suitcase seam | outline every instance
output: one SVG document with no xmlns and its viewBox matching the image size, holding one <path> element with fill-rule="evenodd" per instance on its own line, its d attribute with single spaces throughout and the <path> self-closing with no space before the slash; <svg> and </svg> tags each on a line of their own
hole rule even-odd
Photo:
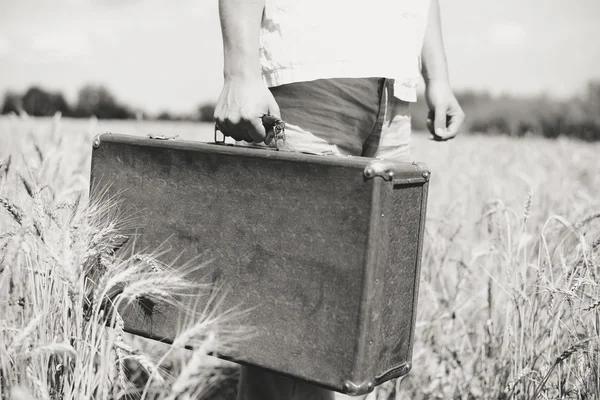
<svg viewBox="0 0 600 400">
<path fill-rule="evenodd" d="M 413 292 L 413 313 L 410 334 L 410 350 L 408 354 L 408 359 L 411 363 L 414 344 L 414 339 L 416 327 L 416 320 L 418 309 L 418 293 L 420 284 L 420 280 L 423 249 L 423 245 L 425 229 L 429 182 L 428 181 L 423 184 L 422 191 L 421 211 L 420 213 L 419 232 L 420 240 L 418 244 L 415 277 L 415 282 Z"/>
<path fill-rule="evenodd" d="M 371 293 L 375 293 L 376 280 L 381 281 L 381 251 L 380 247 L 383 225 L 387 219 L 381 222 L 381 215 L 384 211 L 384 200 L 381 195 L 382 191 L 386 189 L 386 182 L 379 177 L 368 181 L 372 183 L 369 216 L 369 232 L 367 240 L 367 250 L 365 255 L 364 272 L 364 282 L 362 286 L 359 327 L 354 365 L 351 382 L 365 382 L 369 380 L 368 373 L 367 367 L 371 364 L 374 352 L 371 347 L 378 346 L 373 337 L 369 337 L 374 327 L 374 322 L 372 316 L 374 305 L 380 301 L 381 294 L 378 294 L 371 302 L 367 296 Z M 381 323 L 381 317 L 377 320 Z"/>
</svg>

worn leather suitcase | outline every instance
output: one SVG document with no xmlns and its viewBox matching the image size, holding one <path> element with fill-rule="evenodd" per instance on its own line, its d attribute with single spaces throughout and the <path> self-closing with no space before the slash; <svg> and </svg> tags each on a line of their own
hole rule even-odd
<svg viewBox="0 0 600 400">
<path fill-rule="evenodd" d="M 407 374 L 411 363 L 422 246 L 430 171 L 421 163 L 383 161 L 371 158 L 323 156 L 178 140 L 164 140 L 106 133 L 95 138 L 92 160 L 92 195 L 100 189 L 119 194 L 123 204 L 136 214 L 140 246 L 155 249 L 166 243 L 171 250 L 162 256 L 168 263 L 178 256 L 181 264 L 201 254 L 201 260 L 215 259 L 191 278 L 203 282 L 218 281 L 227 291 L 223 306 L 250 310 L 238 323 L 257 329 L 258 334 L 220 356 L 234 361 L 262 367 L 351 395 L 365 394 L 384 381 Z M 177 333 L 180 310 L 167 308 L 148 319 L 135 312 L 124 312 L 125 330 L 139 335 L 169 342 Z"/>
</svg>

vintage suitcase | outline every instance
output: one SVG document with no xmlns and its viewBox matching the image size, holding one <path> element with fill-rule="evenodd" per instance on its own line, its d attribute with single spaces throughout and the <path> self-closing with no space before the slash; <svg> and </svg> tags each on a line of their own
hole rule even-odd
<svg viewBox="0 0 600 400">
<path fill-rule="evenodd" d="M 214 261 L 192 278 L 202 281 L 218 280 L 228 291 L 223 306 L 251 310 L 239 323 L 256 328 L 260 333 L 221 356 L 237 362 L 259 366 L 352 395 L 367 393 L 384 381 L 407 374 L 410 369 L 428 186 L 430 172 L 420 163 L 382 161 L 370 158 L 323 156 L 178 140 L 163 140 L 106 133 L 95 138 L 92 162 L 92 192 L 107 182 L 111 193 L 118 193 L 128 208 L 136 212 L 142 248 L 156 248 L 167 240 L 172 251 L 164 256 L 167 262 L 179 255 L 181 264 L 202 253 L 204 259 L 214 256 Z M 149 319 L 127 311 L 124 316 L 126 331 L 159 340 L 171 341 L 177 333 L 179 311 L 168 309 Z"/>
</svg>

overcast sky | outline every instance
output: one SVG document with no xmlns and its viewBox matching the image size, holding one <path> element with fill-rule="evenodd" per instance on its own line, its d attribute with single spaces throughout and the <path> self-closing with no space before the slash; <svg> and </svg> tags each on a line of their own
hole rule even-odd
<svg viewBox="0 0 600 400">
<path fill-rule="evenodd" d="M 105 83 L 119 99 L 129 104 L 154 112 L 164 109 L 175 111 L 189 111 L 202 101 L 217 100 L 222 82 L 222 56 L 216 0 L 0 0 L 0 92 L 10 89 L 22 91 L 35 82 L 50 90 L 62 90 L 72 102 L 78 89 L 85 82 Z M 489 89 L 494 92 L 531 93 L 545 92 L 558 96 L 567 96 L 581 92 L 589 79 L 600 79 L 600 0 L 441 0 L 444 33 L 452 83 L 455 88 Z"/>
</svg>

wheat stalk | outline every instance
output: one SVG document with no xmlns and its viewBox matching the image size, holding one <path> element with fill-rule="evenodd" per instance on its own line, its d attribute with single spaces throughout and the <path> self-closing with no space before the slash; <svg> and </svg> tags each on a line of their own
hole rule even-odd
<svg viewBox="0 0 600 400">
<path fill-rule="evenodd" d="M 114 310 L 115 326 L 115 330 L 116 336 L 114 342 L 114 347 L 116 356 L 116 360 L 117 382 L 121 389 L 125 390 L 127 386 L 127 380 L 125 372 L 124 361 L 125 356 L 124 356 L 122 348 L 123 346 L 124 322 L 122 318 L 116 310 Z"/>
<path fill-rule="evenodd" d="M 591 311 L 599 307 L 600 307 L 600 299 L 598 299 L 591 303 L 587 306 L 581 309 L 585 312 L 587 311 Z"/>
<path fill-rule="evenodd" d="M 33 385 L 40 396 L 41 400 L 50 400 L 51 398 L 47 388 L 33 373 L 33 369 L 32 369 L 31 365 L 28 365 L 26 369 L 26 373 L 27 377 L 29 380 Z"/>
<path fill-rule="evenodd" d="M 22 351 L 22 347 L 26 344 L 28 340 L 32 338 L 36 329 L 37 329 L 39 324 L 42 320 L 44 316 L 39 314 L 38 316 L 28 322 L 28 323 L 25 327 L 20 333 L 12 342 L 8 348 L 8 353 L 16 354 Z"/>
<path fill-rule="evenodd" d="M 600 218 L 600 212 L 597 212 L 590 215 L 578 222 L 574 224 L 574 228 L 578 230 L 579 230 L 594 220 Z"/>
<path fill-rule="evenodd" d="M 150 361 L 147 356 L 138 353 L 125 356 L 124 355 L 124 359 L 128 359 L 136 362 L 149 374 L 148 381 L 155 381 L 152 383 L 159 385 L 163 385 L 165 382 L 162 376 L 159 371 L 159 367 Z"/>
<path fill-rule="evenodd" d="M 23 212 L 20 207 L 10 201 L 10 200 L 3 196 L 0 196 L 0 205 L 10 214 L 14 221 L 21 225 L 23 220 Z"/>
<path fill-rule="evenodd" d="M 149 267 L 151 272 L 156 273 L 160 273 L 164 272 L 164 270 L 156 260 L 152 256 L 144 254 L 136 254 L 132 257 L 134 261 L 142 262 L 143 263 Z"/>
<path fill-rule="evenodd" d="M 7 176 L 10 170 L 11 163 L 12 159 L 12 157 L 10 154 L 8 157 L 4 159 L 0 159 L 0 170 L 4 176 L 5 177 Z"/>
<path fill-rule="evenodd" d="M 536 400 L 544 387 L 550 376 L 556 367 L 570 357 L 571 355 L 575 353 L 583 347 L 585 343 L 579 343 L 573 345 L 569 347 L 565 350 L 558 356 L 553 364 L 546 373 L 536 388 L 536 389 L 532 398 L 534 400 Z"/>
<path fill-rule="evenodd" d="M 517 384 L 523 380 L 523 379 L 532 374 L 536 372 L 535 371 L 528 368 L 524 368 L 511 380 L 507 383 L 504 389 L 504 392 L 508 394 L 513 392 Z"/>
<path fill-rule="evenodd" d="M 53 344 L 41 345 L 37 345 L 34 349 L 18 355 L 19 357 L 26 358 L 33 358 L 40 355 L 45 354 L 66 354 L 70 356 L 74 359 L 77 357 L 77 353 L 73 346 L 67 343 L 51 343 Z"/>
<path fill-rule="evenodd" d="M 202 388 L 197 387 L 205 383 L 201 378 L 205 369 L 203 362 L 208 353 L 214 347 L 215 341 L 215 336 L 214 332 L 209 332 L 204 339 L 199 347 L 194 350 L 191 357 L 182 370 L 170 389 L 170 393 L 166 400 L 174 400 L 192 388 L 197 391 Z"/>
<path fill-rule="evenodd" d="M 34 398 L 33 396 L 25 387 L 21 386 L 14 386 L 10 392 L 9 399 L 14 400 L 31 400 Z"/>
<path fill-rule="evenodd" d="M 527 199 L 526 199 L 522 221 L 523 226 L 525 226 L 530 216 L 531 209 L 533 197 L 533 190 L 530 188 L 528 191 Z"/>
</svg>

